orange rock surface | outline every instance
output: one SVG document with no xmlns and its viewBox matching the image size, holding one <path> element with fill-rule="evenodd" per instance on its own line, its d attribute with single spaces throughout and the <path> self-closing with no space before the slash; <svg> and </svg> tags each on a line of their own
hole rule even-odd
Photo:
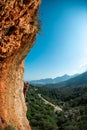
<svg viewBox="0 0 87 130">
<path fill-rule="evenodd" d="M 29 51 L 33 45 L 36 39 L 36 34 L 38 31 L 38 25 L 37 16 L 40 3 L 40 0 L 0 0 L 0 130 L 5 130 L 3 129 L 10 125 L 11 126 L 15 127 L 16 130 L 31 130 L 29 124 L 29 123 L 26 117 L 26 112 L 27 110 L 24 97 L 23 90 L 24 85 L 23 81 L 24 67 L 24 59 Z"/>
</svg>

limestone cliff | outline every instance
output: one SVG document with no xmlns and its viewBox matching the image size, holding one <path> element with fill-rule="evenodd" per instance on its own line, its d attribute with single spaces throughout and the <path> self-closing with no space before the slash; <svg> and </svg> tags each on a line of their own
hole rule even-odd
<svg viewBox="0 0 87 130">
<path fill-rule="evenodd" d="M 23 80 L 24 66 L 23 61 L 24 63 L 24 59 L 34 43 L 36 38 L 36 34 L 38 31 L 38 26 L 37 15 L 40 3 L 40 0 L 0 0 L 0 130 L 3 130 L 10 125 L 11 126 L 13 126 L 17 129 L 15 130 L 30 130 L 29 122 L 27 120 L 26 116 L 26 112 L 27 110 L 23 93 L 23 89 L 24 85 Z"/>
</svg>

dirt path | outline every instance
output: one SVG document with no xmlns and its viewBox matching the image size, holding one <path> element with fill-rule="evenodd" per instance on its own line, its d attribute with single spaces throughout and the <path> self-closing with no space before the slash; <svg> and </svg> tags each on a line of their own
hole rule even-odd
<svg viewBox="0 0 87 130">
<path fill-rule="evenodd" d="M 60 109 L 60 107 L 53 104 L 47 100 L 42 97 L 41 94 L 38 94 L 38 96 L 46 103 L 44 104 L 48 104 L 54 107 L 55 110 L 53 111 L 63 111 L 61 107 Z"/>
</svg>

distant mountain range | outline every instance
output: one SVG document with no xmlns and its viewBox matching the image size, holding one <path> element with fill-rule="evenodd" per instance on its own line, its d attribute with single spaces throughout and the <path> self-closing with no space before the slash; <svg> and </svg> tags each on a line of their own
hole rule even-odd
<svg viewBox="0 0 87 130">
<path fill-rule="evenodd" d="M 62 76 L 54 78 L 55 79 L 49 78 L 45 79 L 35 80 L 30 81 L 30 84 L 37 86 L 41 86 L 56 87 L 65 87 L 69 86 L 70 88 L 70 86 L 85 85 L 86 84 L 87 86 L 87 71 L 81 74 L 76 74 L 71 76 L 66 74 Z"/>
<path fill-rule="evenodd" d="M 30 81 L 30 84 L 35 85 L 40 85 L 53 84 L 59 83 L 70 79 L 78 75 L 76 74 L 72 76 L 66 74 L 64 75 L 59 77 L 53 78 L 55 79 L 49 78 L 37 80 L 34 80 Z"/>
<path fill-rule="evenodd" d="M 65 81 L 58 83 L 51 85 L 53 84 L 46 85 L 49 87 L 68 87 L 82 85 L 87 85 L 87 71 L 83 73 L 69 79 Z"/>
</svg>

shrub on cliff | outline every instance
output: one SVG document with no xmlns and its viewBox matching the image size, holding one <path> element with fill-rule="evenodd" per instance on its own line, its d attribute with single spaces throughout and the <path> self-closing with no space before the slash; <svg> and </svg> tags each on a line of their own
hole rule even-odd
<svg viewBox="0 0 87 130">
<path fill-rule="evenodd" d="M 16 130 L 15 127 L 14 127 L 10 125 L 8 126 L 3 130 Z"/>
</svg>

